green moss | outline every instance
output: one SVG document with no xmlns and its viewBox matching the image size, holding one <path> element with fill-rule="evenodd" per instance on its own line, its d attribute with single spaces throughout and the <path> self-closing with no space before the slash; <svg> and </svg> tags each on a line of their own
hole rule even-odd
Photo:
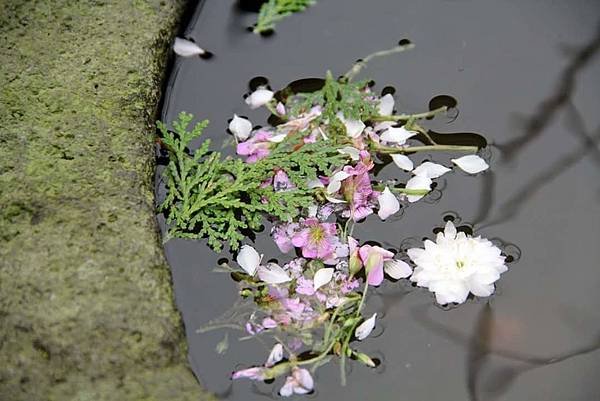
<svg viewBox="0 0 600 401">
<path fill-rule="evenodd" d="M 182 1 L 16 1 L 0 3 L 0 209 L 0 400 L 207 400 L 188 367 L 181 319 L 174 305 L 169 271 L 160 248 L 154 216 L 153 179 L 153 122 L 163 74 L 167 46 L 182 8 Z"/>
</svg>

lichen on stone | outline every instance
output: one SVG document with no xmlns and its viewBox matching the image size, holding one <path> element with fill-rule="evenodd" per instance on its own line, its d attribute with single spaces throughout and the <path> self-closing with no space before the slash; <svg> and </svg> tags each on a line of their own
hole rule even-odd
<svg viewBox="0 0 600 401">
<path fill-rule="evenodd" d="M 153 0 L 124 2 L 54 0 L 1 2 L 0 7 L 0 214 L 0 400 L 189 400 L 210 399 L 201 389 L 186 362 L 187 351 L 180 316 L 174 304 L 169 271 L 162 254 L 154 216 L 153 184 L 153 122 L 164 72 L 167 48 L 183 8 L 182 1 Z"/>
</svg>

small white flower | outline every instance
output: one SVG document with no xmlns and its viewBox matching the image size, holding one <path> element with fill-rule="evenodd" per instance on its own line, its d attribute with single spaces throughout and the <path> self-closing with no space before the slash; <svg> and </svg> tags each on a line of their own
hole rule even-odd
<svg viewBox="0 0 600 401">
<path fill-rule="evenodd" d="M 440 164 L 429 162 L 423 162 L 421 165 L 414 169 L 413 174 L 419 176 L 423 176 L 432 179 L 437 178 L 452 170 Z"/>
<path fill-rule="evenodd" d="M 230 123 L 228 127 L 238 141 L 245 141 L 250 136 L 252 129 L 252 123 L 248 119 L 237 116 L 235 113 L 234 116 Z"/>
<path fill-rule="evenodd" d="M 444 233 L 437 233 L 436 242 L 425 240 L 424 249 L 418 248 L 412 248 L 407 251 L 408 255 L 416 265 L 413 274 L 410 279 L 419 286 L 426 287 L 435 294 L 438 304 L 457 303 L 462 303 L 466 300 L 469 293 L 485 298 L 494 292 L 494 284 L 507 269 L 504 258 L 499 249 L 486 239 L 479 237 L 474 238 L 462 232 L 458 233 L 453 223 L 449 220 L 446 224 Z"/>
<path fill-rule="evenodd" d="M 246 104 L 252 109 L 256 109 L 269 103 L 274 96 L 273 92 L 263 87 L 260 87 L 248 96 L 245 100 Z"/>
<path fill-rule="evenodd" d="M 394 279 L 399 280 L 397 279 L 405 278 L 409 277 L 412 273 L 412 269 L 405 261 L 393 259 L 384 262 L 384 272 Z"/>
<path fill-rule="evenodd" d="M 252 246 L 248 245 L 243 245 L 240 250 L 238 254 L 236 259 L 237 263 L 241 266 L 244 271 L 251 276 L 254 276 L 255 273 L 260 264 L 262 257 Z"/>
<path fill-rule="evenodd" d="M 413 163 L 411 159 L 405 155 L 401 154 L 392 154 L 390 155 L 394 163 L 401 169 L 407 171 L 412 171 L 414 167 Z"/>
<path fill-rule="evenodd" d="M 489 165 L 480 157 L 476 155 L 468 155 L 455 159 L 451 159 L 451 161 L 464 171 L 470 174 L 476 174 L 489 168 Z"/>
<path fill-rule="evenodd" d="M 375 312 L 370 318 L 366 320 L 357 327 L 355 331 L 355 337 L 359 340 L 364 340 L 373 330 L 375 326 L 375 322 L 377 314 Z"/>
<path fill-rule="evenodd" d="M 354 139 L 359 137 L 363 131 L 366 127 L 364 123 L 360 120 L 346 119 L 345 118 L 342 113 L 337 113 L 336 117 L 337 116 L 344 125 L 346 129 L 346 132 L 349 137 Z"/>
<path fill-rule="evenodd" d="M 283 359 L 283 348 L 282 344 L 278 343 L 272 348 L 272 349 L 267 360 L 265 364 L 265 367 L 271 367 Z"/>
<path fill-rule="evenodd" d="M 258 273 L 258 277 L 264 282 L 268 284 L 279 284 L 291 281 L 291 278 L 285 270 L 275 263 L 268 263 L 264 266 L 262 265 L 257 268 Z"/>
<path fill-rule="evenodd" d="M 317 290 L 324 285 L 328 284 L 331 280 L 333 277 L 334 269 L 332 268 L 320 268 L 315 274 L 313 280 L 313 288 L 315 291 Z"/>
<path fill-rule="evenodd" d="M 396 213 L 400 209 L 400 205 L 398 200 L 394 194 L 390 190 L 387 185 L 383 192 L 379 195 L 378 200 L 379 205 L 378 216 L 383 220 Z"/>
<path fill-rule="evenodd" d="M 288 397 L 294 394 L 306 394 L 312 391 L 314 387 L 314 383 L 313 379 L 308 370 L 302 368 L 294 367 L 292 370 L 292 375 L 287 377 L 285 383 L 280 390 L 279 394 L 284 397 Z"/>
<path fill-rule="evenodd" d="M 392 115 L 395 103 L 394 99 L 392 95 L 388 93 L 382 97 L 381 98 L 378 105 L 378 111 L 379 115 L 384 116 L 388 116 Z"/>
<path fill-rule="evenodd" d="M 404 145 L 406 142 L 406 140 L 418 134 L 417 132 L 407 130 L 403 127 L 390 127 L 381 134 L 380 141 L 398 145 Z"/>
<path fill-rule="evenodd" d="M 406 184 L 406 189 L 425 190 L 429 191 L 432 181 L 430 178 L 422 176 L 415 176 L 409 180 Z M 425 195 L 407 195 L 408 202 L 415 202 L 421 199 Z"/>
<path fill-rule="evenodd" d="M 189 40 L 184 39 L 180 38 L 175 38 L 175 41 L 173 47 L 174 52 L 179 55 L 183 57 L 189 57 L 202 55 L 206 53 L 206 51 L 198 46 L 197 44 Z"/>
</svg>

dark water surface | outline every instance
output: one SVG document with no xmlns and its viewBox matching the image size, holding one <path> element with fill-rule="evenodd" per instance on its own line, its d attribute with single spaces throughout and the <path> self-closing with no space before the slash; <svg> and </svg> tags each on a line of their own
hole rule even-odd
<svg viewBox="0 0 600 401">
<path fill-rule="evenodd" d="M 257 16 L 239 10 L 234 1 L 206 0 L 185 33 L 216 55 L 212 60 L 179 59 L 174 66 L 161 118 L 171 122 L 181 110 L 212 121 L 206 132 L 219 148 L 233 113 L 247 116 L 256 124 L 266 124 L 266 110 L 249 111 L 242 99 L 251 78 L 263 75 L 276 90 L 299 78 L 322 77 L 328 68 L 336 75 L 344 73 L 357 58 L 394 45 L 399 39 L 408 38 L 418 46 L 413 51 L 372 62 L 362 74 L 377 81 L 376 89 L 394 85 L 397 110 L 416 113 L 427 109 L 430 98 L 444 93 L 457 98 L 460 113 L 452 122 L 440 117 L 424 124 L 438 132 L 478 132 L 490 142 L 491 170 L 475 178 L 456 172 L 444 175 L 430 200 L 413 204 L 394 220 L 383 225 L 375 215 L 355 228 L 355 235 L 363 240 L 375 239 L 396 250 L 431 236 L 447 214 L 456 214 L 462 223 L 473 225 L 476 234 L 517 245 L 506 248 L 507 253 L 519 258 L 502 277 L 490 304 L 479 299 L 447 311 L 433 305 L 433 298 L 426 290 L 389 282 L 370 294 L 366 314 L 375 310 L 382 316 L 376 336 L 361 343 L 361 349 L 384 360 L 375 371 L 354 363 L 347 387 L 340 387 L 336 362 L 317 371 L 316 392 L 308 398 L 322 400 L 447 400 L 600 400 L 600 240 L 600 27 L 600 1 L 507 0 L 503 1 L 427 0 L 404 2 L 396 0 L 320 0 L 316 6 L 279 24 L 275 35 L 264 38 L 245 31 Z M 214 351 L 224 332 L 197 334 L 196 329 L 228 309 L 237 300 L 236 285 L 227 275 L 211 272 L 222 256 L 213 252 L 202 242 L 171 240 L 165 247 L 172 268 L 177 301 L 185 320 L 193 369 L 206 387 L 228 400 L 251 401 L 274 397 L 279 386 L 228 380 L 234 368 L 263 362 L 268 352 L 256 341 L 237 342 L 237 332 L 230 333 L 230 350 L 222 356 Z M 269 258 L 281 256 L 269 236 L 260 234 L 254 246 Z M 400 172 L 393 166 L 383 169 L 382 176 Z M 447 163 L 445 154 L 434 158 Z"/>
</svg>

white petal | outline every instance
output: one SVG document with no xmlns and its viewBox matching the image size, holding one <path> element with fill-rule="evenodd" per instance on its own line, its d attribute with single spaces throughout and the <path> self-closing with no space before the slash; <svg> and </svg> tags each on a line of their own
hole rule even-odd
<svg viewBox="0 0 600 401">
<path fill-rule="evenodd" d="M 422 176 L 415 176 L 409 180 L 406 184 L 406 189 L 412 189 L 429 190 L 432 182 L 430 178 Z M 422 198 L 425 195 L 407 195 L 408 202 L 415 202 Z"/>
<path fill-rule="evenodd" d="M 331 203 L 337 204 L 341 203 L 345 203 L 347 202 L 341 199 L 338 199 L 328 195 L 325 195 L 325 198 Z"/>
<path fill-rule="evenodd" d="M 262 257 L 252 246 L 248 245 L 243 245 L 241 248 L 236 260 L 243 270 L 251 276 L 253 276 L 257 269 L 260 264 Z"/>
<path fill-rule="evenodd" d="M 424 162 L 413 171 L 413 174 L 426 177 L 432 179 L 437 178 L 452 170 L 440 164 L 429 162 Z"/>
<path fill-rule="evenodd" d="M 268 138 L 268 141 L 274 143 L 279 143 L 281 142 L 286 138 L 287 134 L 283 133 L 282 134 L 278 134 Z"/>
<path fill-rule="evenodd" d="M 270 102 L 273 97 L 274 93 L 267 89 L 263 88 L 259 88 L 248 96 L 245 100 L 246 104 L 248 104 L 251 109 L 255 109 L 260 107 Z"/>
<path fill-rule="evenodd" d="M 235 113 L 234 116 L 230 123 L 228 127 L 238 141 L 245 141 L 250 136 L 252 129 L 252 123 L 248 119 L 237 116 Z"/>
<path fill-rule="evenodd" d="M 283 348 L 282 344 L 278 343 L 272 348 L 272 349 L 267 360 L 265 364 L 265 367 L 271 367 L 283 359 Z"/>
<path fill-rule="evenodd" d="M 470 174 L 475 174 L 485 170 L 489 168 L 489 165 L 480 157 L 476 155 L 467 155 L 456 159 L 451 159 L 451 161 L 464 171 Z"/>
<path fill-rule="evenodd" d="M 355 331 L 355 336 L 358 340 L 362 340 L 366 338 L 371 333 L 375 326 L 375 322 L 377 314 L 375 312 L 370 318 L 366 320 L 357 327 Z"/>
<path fill-rule="evenodd" d="M 280 388 L 279 394 L 283 397 L 288 397 L 292 395 L 293 395 L 294 385 L 295 381 L 290 377 L 289 376 L 286 380 L 285 384 Z"/>
<path fill-rule="evenodd" d="M 381 98 L 378 107 L 378 111 L 379 115 L 384 116 L 388 116 L 392 115 L 395 102 L 393 97 L 391 94 L 387 94 Z"/>
<path fill-rule="evenodd" d="M 359 157 L 360 152 L 359 150 L 355 148 L 350 146 L 347 146 L 337 150 L 341 154 L 345 154 L 350 156 L 352 160 L 357 161 L 360 159 L 360 155 Z"/>
<path fill-rule="evenodd" d="M 205 51 L 193 42 L 185 39 L 179 38 L 175 38 L 173 49 L 175 53 L 181 56 L 185 57 L 189 57 L 201 55 L 205 53 Z"/>
<path fill-rule="evenodd" d="M 347 135 L 352 138 L 357 138 L 362 133 L 366 126 L 362 121 L 358 120 L 347 120 L 341 112 L 338 112 L 336 115 L 338 118 L 345 126 Z"/>
<path fill-rule="evenodd" d="M 379 195 L 378 199 L 379 207 L 378 214 L 381 219 L 384 220 L 398 211 L 400 207 L 399 202 L 395 195 L 391 192 L 387 186 L 386 187 L 383 192 Z"/>
<path fill-rule="evenodd" d="M 401 154 L 392 154 L 390 155 L 393 161 L 397 166 L 403 170 L 408 171 L 414 170 L 413 169 L 414 165 L 411 159 L 405 155 Z"/>
<path fill-rule="evenodd" d="M 341 187 L 341 181 L 342 181 L 347 178 L 351 175 L 343 171 L 339 171 L 330 177 L 330 181 L 327 187 L 327 192 L 330 194 L 336 193 Z"/>
<path fill-rule="evenodd" d="M 313 286 L 315 291 L 324 285 L 328 284 L 331 280 L 333 276 L 334 270 L 333 268 L 320 268 L 315 274 L 313 280 Z"/>
<path fill-rule="evenodd" d="M 258 277 L 264 282 L 268 284 L 278 284 L 286 282 L 291 281 L 291 278 L 285 270 L 275 263 L 269 263 L 265 266 L 258 266 Z"/>
<path fill-rule="evenodd" d="M 294 370 L 293 375 L 297 384 L 294 389 L 295 393 L 300 394 L 304 394 L 308 393 L 313 390 L 314 386 L 314 382 L 312 377 L 307 369 L 298 368 Z"/>
<path fill-rule="evenodd" d="M 453 239 L 456 237 L 457 231 L 452 221 L 448 221 L 445 226 L 444 233 L 444 237 L 447 239 Z"/>
<path fill-rule="evenodd" d="M 409 277 L 412 273 L 412 269 L 406 262 L 399 260 L 389 260 L 384 262 L 384 272 L 394 279 L 398 279 L 405 278 Z"/>
<path fill-rule="evenodd" d="M 344 123 L 346 130 L 348 136 L 352 138 L 358 138 L 366 127 L 364 123 L 362 121 L 358 120 L 345 120 Z"/>
<path fill-rule="evenodd" d="M 406 140 L 418 134 L 416 132 L 407 130 L 403 127 L 392 127 L 389 128 L 381 134 L 380 139 L 382 142 L 386 142 L 401 145 L 405 144 Z"/>
<path fill-rule="evenodd" d="M 323 188 L 325 187 L 323 183 L 318 179 L 313 179 L 315 180 L 308 180 L 307 183 L 307 188 L 311 189 L 318 188 Z"/>
</svg>

